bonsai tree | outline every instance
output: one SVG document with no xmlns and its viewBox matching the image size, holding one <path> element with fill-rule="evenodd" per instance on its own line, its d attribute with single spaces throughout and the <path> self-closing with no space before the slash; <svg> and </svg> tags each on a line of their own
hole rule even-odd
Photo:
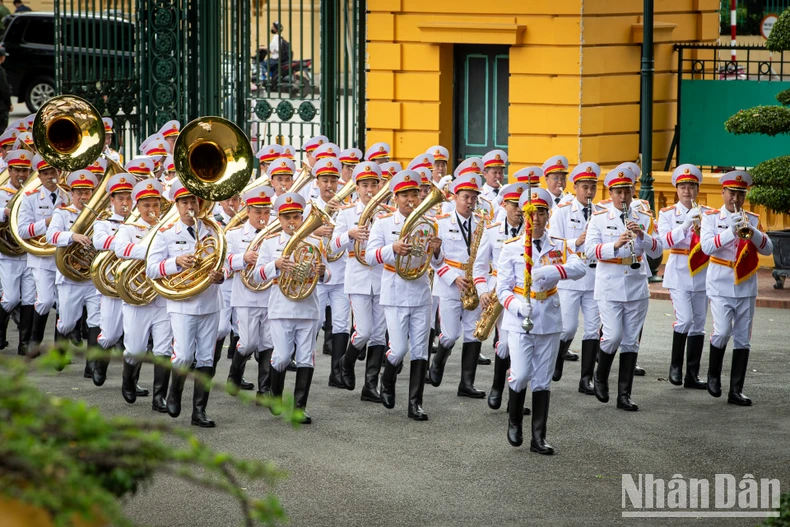
<svg viewBox="0 0 790 527">
<path fill-rule="evenodd" d="M 749 171 L 753 178 L 753 185 L 747 195 L 748 202 L 763 206 L 775 213 L 790 213 L 790 156 L 781 156 L 762 162 Z M 739 111 L 725 122 L 725 128 L 728 132 L 736 134 L 752 134 L 756 133 L 772 136 L 790 133 L 790 90 L 784 90 L 775 97 L 782 106 L 759 106 Z M 790 50 L 790 9 L 783 12 L 773 27 L 766 45 L 771 52 L 779 52 Z"/>
<path fill-rule="evenodd" d="M 189 432 L 162 423 L 133 421 L 127 418 L 108 418 L 83 401 L 50 396 L 36 387 L 28 377 L 29 370 L 35 368 L 48 371 L 64 367 L 73 355 L 51 352 L 35 362 L 24 358 L 0 357 L 0 511 L 4 502 L 31 506 L 49 515 L 54 526 L 81 525 L 106 525 L 129 526 L 133 523 L 123 514 L 121 498 L 129 497 L 159 473 L 180 478 L 197 486 L 225 493 L 238 501 L 246 525 L 273 524 L 285 519 L 285 514 L 271 488 L 281 476 L 272 464 L 263 461 L 243 460 L 212 450 Z M 243 489 L 251 479 L 263 481 L 268 493 L 261 499 L 252 499 Z M 283 416 L 293 421 L 298 417 L 286 409 Z M 101 352 L 91 351 L 88 357 L 97 358 Z"/>
</svg>

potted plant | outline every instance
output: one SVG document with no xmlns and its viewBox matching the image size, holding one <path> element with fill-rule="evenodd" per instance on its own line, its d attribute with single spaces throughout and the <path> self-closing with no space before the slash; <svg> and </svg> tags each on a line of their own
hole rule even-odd
<svg viewBox="0 0 790 527">
<path fill-rule="evenodd" d="M 760 205 L 777 214 L 790 214 L 790 156 L 781 156 L 762 162 L 749 171 L 753 178 L 753 185 L 747 195 L 747 200 L 754 205 Z M 751 134 L 756 133 L 772 136 L 790 133 L 790 90 L 784 90 L 775 97 L 782 106 L 759 106 L 739 111 L 725 122 L 725 128 L 728 132 L 736 134 Z M 773 253 L 775 268 L 772 275 L 776 281 L 774 288 L 783 288 L 785 278 L 790 275 L 790 230 L 780 230 L 767 232 L 773 244 Z M 790 50 L 790 9 L 783 12 L 773 27 L 765 47 L 774 53 Z"/>
<path fill-rule="evenodd" d="M 274 466 L 264 461 L 238 459 L 228 454 L 216 452 L 187 431 L 162 423 L 133 421 L 127 418 L 107 417 L 83 401 L 50 396 L 36 387 L 27 376 L 31 368 L 50 370 L 65 365 L 72 355 L 52 352 L 36 361 L 15 357 L 0 357 L 0 514 L 5 524 L 38 527 L 71 525 L 80 527 L 133 525 L 122 511 L 122 499 L 131 496 L 157 474 L 169 474 L 198 486 L 225 493 L 238 501 L 244 517 L 244 525 L 273 524 L 285 519 L 285 514 L 271 488 L 282 475 Z M 267 495 L 262 499 L 253 499 L 241 488 L 250 480 L 262 480 L 267 486 Z M 283 415 L 292 421 L 297 417 L 286 409 Z M 90 357 L 98 357 L 97 352 L 91 352 Z"/>
</svg>

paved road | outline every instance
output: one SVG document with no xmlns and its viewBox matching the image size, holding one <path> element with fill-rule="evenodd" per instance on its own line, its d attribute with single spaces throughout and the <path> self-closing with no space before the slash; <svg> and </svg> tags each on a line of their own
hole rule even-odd
<svg viewBox="0 0 790 527">
<path fill-rule="evenodd" d="M 621 478 L 623 473 L 651 473 L 668 480 L 674 475 L 712 479 L 715 473 L 780 478 L 784 491 L 790 491 L 790 422 L 786 405 L 790 397 L 787 343 L 790 336 L 790 310 L 758 308 L 754 329 L 753 354 L 745 391 L 756 402 L 752 408 L 739 408 L 701 392 L 673 387 L 666 381 L 673 309 L 668 301 L 652 301 L 639 362 L 649 373 L 635 381 L 633 395 L 642 410 L 629 414 L 576 392 L 579 362 L 566 365 L 566 377 L 553 387 L 548 436 L 560 455 L 548 458 L 510 447 L 505 439 L 506 412 L 489 410 L 484 401 L 459 398 L 454 395 L 460 369 L 460 352 L 451 355 L 442 387 L 427 387 L 424 406 L 431 420 L 420 423 L 406 419 L 407 371 L 399 378 L 397 406 L 392 410 L 359 401 L 359 394 L 327 388 L 328 356 L 319 355 L 308 407 L 314 424 L 296 430 L 278 420 L 263 409 L 244 407 L 225 393 L 213 393 L 208 414 L 218 422 L 217 429 L 204 430 L 191 427 L 198 436 L 215 447 L 239 456 L 271 459 L 289 474 L 277 490 L 294 526 L 390 526 L 567 525 L 595 522 L 605 525 L 710 525 L 711 519 L 621 519 Z M 128 503 L 127 512 L 142 525 L 234 526 L 240 517 L 234 503 L 163 476 Z M 176 421 L 150 411 L 150 397 L 130 406 L 120 398 L 120 364 L 112 364 L 106 385 L 100 389 L 81 377 L 81 368 L 71 367 L 59 374 L 35 376 L 54 395 L 80 397 L 109 414 L 168 421 L 189 428 L 189 410 Z M 492 376 L 492 365 L 479 368 L 477 386 L 488 390 Z M 713 520 L 720 525 L 755 525 L 759 519 Z M 150 387 L 153 372 L 145 366 L 140 383 Z M 229 363 L 224 357 L 219 369 L 224 377 Z M 286 389 L 292 388 L 293 374 L 289 373 Z M 191 388 L 186 389 L 184 401 L 191 400 Z M 249 487 L 253 494 L 262 492 L 262 488 Z M 729 372 L 729 351 L 724 371 Z"/>
</svg>

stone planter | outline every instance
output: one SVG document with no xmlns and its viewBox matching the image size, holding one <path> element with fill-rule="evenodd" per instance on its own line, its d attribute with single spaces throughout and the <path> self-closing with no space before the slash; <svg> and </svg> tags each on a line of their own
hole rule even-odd
<svg viewBox="0 0 790 527">
<path fill-rule="evenodd" d="M 783 289 L 785 278 L 790 275 L 790 230 L 782 230 L 780 231 L 770 231 L 767 233 L 773 244 L 773 255 L 775 268 L 772 273 L 772 275 L 776 282 L 773 287 L 776 289 Z"/>
</svg>

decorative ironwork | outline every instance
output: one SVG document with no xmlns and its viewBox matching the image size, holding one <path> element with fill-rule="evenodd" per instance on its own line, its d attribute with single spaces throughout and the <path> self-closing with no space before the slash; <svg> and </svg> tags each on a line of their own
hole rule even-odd
<svg viewBox="0 0 790 527">
<path fill-rule="evenodd" d="M 263 99 L 255 100 L 255 114 L 259 119 L 264 121 L 269 119 L 273 113 L 273 109 L 269 102 Z"/>
<path fill-rule="evenodd" d="M 278 117 L 281 121 L 286 121 L 290 120 L 293 116 L 295 112 L 293 105 L 287 101 L 281 101 L 278 105 L 276 110 Z"/>
<path fill-rule="evenodd" d="M 305 101 L 300 104 L 298 109 L 298 113 L 300 118 L 304 121 L 312 121 L 318 113 L 317 109 L 309 101 Z"/>
</svg>

